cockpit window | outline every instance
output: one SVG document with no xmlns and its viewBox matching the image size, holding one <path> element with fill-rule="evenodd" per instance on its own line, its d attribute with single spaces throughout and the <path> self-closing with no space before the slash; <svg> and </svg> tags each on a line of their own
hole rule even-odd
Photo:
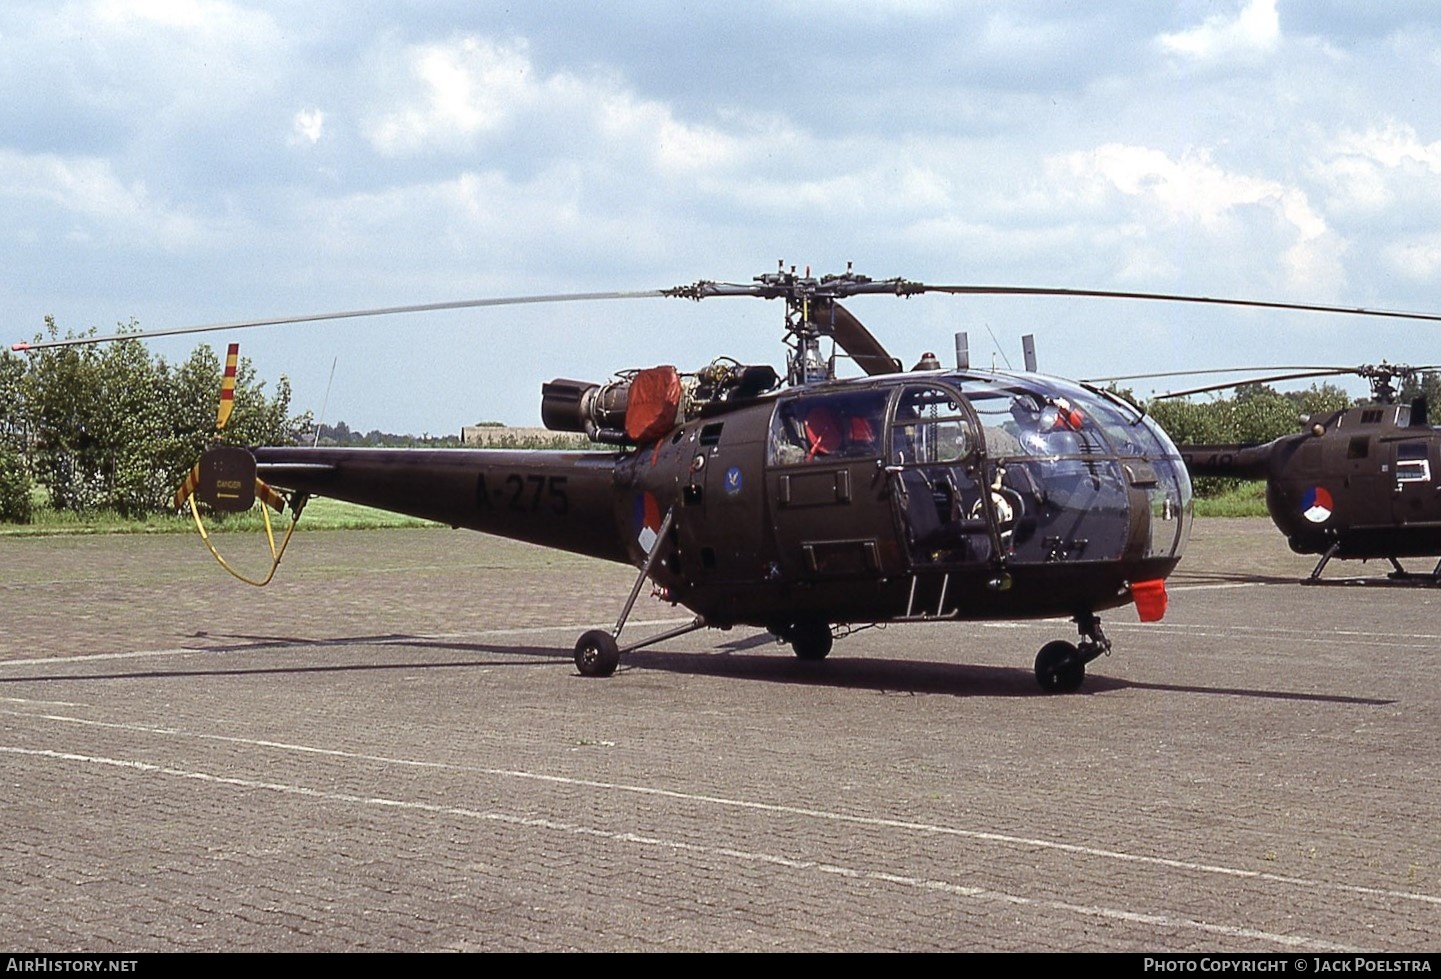
<svg viewBox="0 0 1441 979">
<path fill-rule="evenodd" d="M 1173 454 L 1156 434 L 1155 423 L 1148 418 L 1114 403 L 1098 399 L 1089 406 L 1093 420 L 1101 427 L 1116 453 L 1122 456 L 1139 456 L 1151 459 L 1162 458 Z"/>
<path fill-rule="evenodd" d="M 941 387 L 928 385 L 905 388 L 897 405 L 892 427 L 891 463 L 898 466 L 957 462 L 970 458 L 977 446 L 971 423 L 953 392 Z"/>
<path fill-rule="evenodd" d="M 806 395 L 781 403 L 773 417 L 770 444 L 770 463 L 777 466 L 857 458 L 874 458 L 880 456 L 886 390 Z"/>
<path fill-rule="evenodd" d="M 1398 484 L 1410 482 L 1430 482 L 1431 473 L 1428 455 L 1428 442 L 1418 440 L 1399 443 L 1397 447 L 1396 479 Z"/>
<path fill-rule="evenodd" d="M 1015 386 L 982 381 L 971 381 L 966 384 L 966 395 L 980 419 L 988 455 L 993 458 L 1087 456 L 1107 453 L 1107 449 L 1090 416 L 1093 403 L 1078 404 L 1053 392 L 1034 391 Z"/>
</svg>

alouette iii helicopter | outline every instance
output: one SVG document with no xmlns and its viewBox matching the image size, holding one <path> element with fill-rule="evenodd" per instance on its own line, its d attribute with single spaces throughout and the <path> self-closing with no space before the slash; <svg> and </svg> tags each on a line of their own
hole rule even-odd
<svg viewBox="0 0 1441 979">
<path fill-rule="evenodd" d="M 206 452 L 176 502 L 198 499 L 221 511 L 249 510 L 257 496 L 277 510 L 289 505 L 294 523 L 311 494 L 330 497 L 632 565 L 639 573 L 612 629 L 587 631 L 575 644 L 574 663 L 583 676 L 609 676 L 623 654 L 706 627 L 756 626 L 769 631 L 803 660 L 823 660 L 837 636 L 877 623 L 1069 617 L 1080 642 L 1050 641 L 1036 655 L 1035 676 L 1045 691 L 1073 691 L 1083 683 L 1086 664 L 1112 648 L 1096 613 L 1133 603 L 1142 621 L 1160 620 L 1166 608 L 1165 580 L 1183 556 L 1192 514 L 1191 485 L 1180 454 L 1162 430 L 1136 407 L 1096 387 L 1028 371 L 944 370 L 930 353 L 907 372 L 839 300 L 871 294 L 1043 295 L 1157 300 L 1352 313 L 1369 311 L 1338 307 L 1095 290 L 927 284 L 846 273 L 817 278 L 782 267 L 745 285 L 705 281 L 658 291 L 516 297 L 301 316 L 126 334 L 121 339 L 439 309 L 618 298 L 746 296 L 782 300 L 788 358 L 785 384 L 773 368 L 720 358 L 689 374 L 667 365 L 623 372 L 607 383 L 557 378 L 542 387 L 542 419 L 551 430 L 581 433 L 612 451 L 345 449 L 216 445 Z M 658 597 L 694 612 L 689 624 L 621 646 L 620 634 L 647 580 Z M 839 380 L 823 339 L 853 359 L 866 376 Z M 1426 320 L 1428 314 L 1378 313 Z"/>
<path fill-rule="evenodd" d="M 1190 475 L 1265 480 L 1267 510 L 1295 553 L 1321 555 L 1305 583 L 1317 583 L 1331 558 L 1389 561 L 1391 581 L 1441 584 L 1441 561 L 1427 574 L 1406 572 L 1400 558 L 1441 557 L 1441 431 L 1430 424 L 1426 399 L 1420 395 L 1407 404 L 1397 404 L 1396 380 L 1408 382 L 1435 368 L 1383 363 L 1374 366 L 1276 368 L 1296 372 L 1257 378 L 1240 383 L 1259 383 L 1348 374 L 1364 377 L 1372 386 L 1372 401 L 1339 411 L 1301 417 L 1302 431 L 1262 444 L 1180 445 Z M 1179 397 L 1238 386 L 1232 382 L 1170 393 L 1165 397 Z"/>
</svg>

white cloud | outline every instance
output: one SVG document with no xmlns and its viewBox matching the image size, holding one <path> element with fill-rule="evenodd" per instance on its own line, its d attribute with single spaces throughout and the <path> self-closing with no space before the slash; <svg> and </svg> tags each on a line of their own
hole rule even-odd
<svg viewBox="0 0 1441 979">
<path fill-rule="evenodd" d="M 293 118 L 292 127 L 292 142 L 306 142 L 313 144 L 318 143 L 324 133 L 325 115 L 320 109 L 308 109 L 297 112 Z"/>
<path fill-rule="evenodd" d="M 524 266 L 545 250 L 555 255 L 591 255 L 594 261 L 617 259 L 633 235 L 648 247 L 665 236 L 662 226 L 640 227 L 630 210 L 597 206 L 587 199 L 584 175 L 571 166 L 558 166 L 519 182 L 496 170 L 466 169 L 447 178 L 310 202 L 297 218 L 297 224 L 307 229 L 315 253 L 346 261 L 372 261 L 375 241 L 425 242 L 415 263 L 393 260 L 385 274 L 398 277 L 397 287 L 412 290 L 428 279 L 428 287 L 446 296 L 456 290 L 456 273 L 483 274 Z"/>
<path fill-rule="evenodd" d="M 159 25 L 164 27 L 193 29 L 214 26 L 217 19 L 227 17 L 235 11 L 233 5 L 213 0 L 98 0 L 93 7 L 94 18 L 102 24 L 132 23 L 137 22 Z"/>
<path fill-rule="evenodd" d="M 127 183 L 118 177 L 109 161 L 91 158 L 66 158 L 49 154 L 27 155 L 0 148 L 0 201 L 6 201 L 11 224 L 20 224 L 27 205 L 40 203 L 56 207 L 73 222 L 67 234 L 78 240 L 123 241 L 127 248 L 174 250 L 194 244 L 200 231 L 192 219 L 156 200 L 141 181 Z"/>
<path fill-rule="evenodd" d="M 618 81 L 601 73 L 590 77 L 563 72 L 546 75 L 536 70 L 524 42 L 502 43 L 478 36 L 409 48 L 401 57 L 405 69 L 382 96 L 389 104 L 374 113 L 364 129 L 375 151 L 390 157 L 420 157 L 433 154 L 471 156 L 493 145 L 506 150 L 522 145 L 533 147 L 525 162 L 532 168 L 563 159 L 575 160 L 592 172 L 611 167 L 632 180 L 638 171 L 663 178 L 684 177 L 730 167 L 752 156 L 755 137 L 677 118 L 669 105 L 638 97 Z"/>
<path fill-rule="evenodd" d="M 1312 165 L 1311 172 L 1328 193 L 1331 207 L 1339 212 L 1360 217 L 1382 217 L 1403 207 L 1407 213 L 1394 213 L 1395 218 L 1404 223 L 1441 205 L 1441 141 L 1423 142 L 1412 125 L 1390 121 L 1383 125 L 1345 133 L 1321 151 L 1320 159 Z"/>
<path fill-rule="evenodd" d="M 29 72 L 34 81 L 19 98 L 27 108 L 42 98 L 52 110 L 78 110 L 103 116 L 107 123 L 152 139 L 175 132 L 191 132 L 216 118 L 263 102 L 286 74 L 287 59 L 295 55 L 289 38 L 267 11 L 218 0 L 73 0 L 66 3 L 40 5 L 13 20 L 23 28 L 16 36 L 17 63 L 31 62 Z"/>
<path fill-rule="evenodd" d="M 1280 38 L 1280 24 L 1275 0 L 1250 0 L 1235 16 L 1215 15 L 1208 17 L 1202 25 L 1185 31 L 1160 35 L 1160 44 L 1165 50 L 1197 60 L 1208 61 L 1269 51 L 1275 48 Z"/>
<path fill-rule="evenodd" d="M 1068 154 L 1059 161 L 1065 171 L 1086 181 L 1078 189 L 1094 200 L 1097 193 L 1115 189 L 1128 196 L 1145 198 L 1155 202 L 1171 220 L 1194 220 L 1207 225 L 1220 221 L 1237 205 L 1280 196 L 1280 188 L 1272 182 L 1230 174 L 1211 163 L 1204 153 L 1178 161 L 1159 150 L 1141 146 L 1108 144 L 1089 151 Z"/>
<path fill-rule="evenodd" d="M 454 41 L 416 46 L 404 52 L 408 78 L 398 84 L 407 88 L 394 94 L 398 105 L 383 111 L 368 127 L 368 137 L 379 152 L 391 155 L 424 153 L 433 149 L 453 150 L 467 147 L 475 136 L 501 129 L 533 102 L 538 92 L 524 41 L 505 45 L 482 38 L 464 37 Z"/>
<path fill-rule="evenodd" d="M 625 92 L 612 92 L 599 97 L 592 119 L 599 137 L 612 152 L 623 157 L 637 150 L 656 171 L 665 176 L 679 176 L 728 167 L 740 161 L 746 154 L 745 141 L 713 127 L 689 124 L 676 119 L 670 110 L 660 103 L 639 100 Z M 586 93 L 576 92 L 576 97 L 586 97 Z M 597 98 L 593 91 L 588 97 Z"/>
<path fill-rule="evenodd" d="M 213 66 L 251 60 L 259 53 L 280 48 L 283 36 L 270 15 L 226 0 L 94 0 L 67 4 L 56 13 L 61 27 L 73 37 L 110 48 L 117 44 L 138 46 L 153 50 L 155 58 L 154 67 L 171 73 L 196 61 Z M 127 69 L 145 69 L 147 65 L 126 64 Z"/>
<path fill-rule="evenodd" d="M 1431 284 L 1441 275 L 1441 232 L 1411 237 L 1388 244 L 1383 250 L 1383 258 L 1388 268 L 1413 282 Z"/>
<path fill-rule="evenodd" d="M 1312 167 L 1313 176 L 1328 195 L 1328 208 L 1355 227 L 1355 233 L 1381 242 L 1376 254 L 1382 271 L 1412 283 L 1432 285 L 1441 269 L 1441 234 L 1429 230 L 1441 217 L 1441 141 L 1424 142 L 1412 125 L 1392 121 L 1363 130 L 1345 132 L 1325 149 L 1325 156 Z"/>
<path fill-rule="evenodd" d="M 1367 158 L 1389 169 L 1415 163 L 1433 173 L 1441 174 L 1441 140 L 1426 144 L 1420 140 L 1414 127 L 1393 121 L 1382 127 L 1374 128 L 1362 133 L 1348 133 L 1338 142 L 1337 149 L 1339 153 Z"/>
<path fill-rule="evenodd" d="M 1234 245 L 1239 241 L 1275 233 L 1285 250 L 1276 257 L 1287 270 L 1289 283 L 1294 288 L 1331 292 L 1342 279 L 1341 254 L 1344 247 L 1302 189 L 1270 179 L 1229 172 L 1212 162 L 1207 154 L 1199 153 L 1177 160 L 1154 148 L 1110 143 L 1090 151 L 1072 153 L 1051 161 L 1050 167 L 1058 194 L 1086 207 L 1109 222 L 1133 213 L 1141 223 L 1160 232 L 1167 226 L 1187 225 L 1204 233 L 1223 261 L 1236 256 Z M 1265 257 L 1252 254 L 1244 259 L 1248 265 L 1266 264 Z M 1118 205 L 1123 214 L 1107 216 Z"/>
</svg>

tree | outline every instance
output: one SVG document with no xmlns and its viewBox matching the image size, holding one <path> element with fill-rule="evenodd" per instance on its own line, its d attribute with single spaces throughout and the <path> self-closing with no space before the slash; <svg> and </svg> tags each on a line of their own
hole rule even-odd
<svg viewBox="0 0 1441 979">
<path fill-rule="evenodd" d="M 102 462 L 104 453 L 100 407 L 99 350 L 92 346 L 72 346 L 31 351 L 24 392 L 28 420 L 34 440 L 31 454 L 32 476 L 46 489 L 52 507 L 59 510 L 84 511 L 98 507 L 103 499 Z M 59 331 L 52 317 L 45 317 L 48 339 L 59 339 Z"/>
<path fill-rule="evenodd" d="M 102 346 L 71 346 L 33 351 L 21 388 L 25 424 L 33 435 L 32 470 L 36 481 L 44 486 L 55 509 L 85 512 L 106 507 L 129 517 L 168 509 L 176 487 L 215 436 L 216 412 L 223 374 L 219 359 L 207 345 L 197 348 L 186 361 L 174 369 L 161 358 L 152 358 L 139 339 L 127 339 Z M 310 424 L 309 414 L 290 417 L 290 382 L 283 376 L 269 398 L 248 359 L 238 367 L 233 412 L 224 437 L 235 444 L 292 444 L 298 431 Z M 47 317 L 46 326 L 51 338 L 58 338 L 58 327 Z M 121 332 L 136 330 L 133 320 Z"/>
<path fill-rule="evenodd" d="M 131 518 L 155 511 L 175 485 L 169 474 L 156 464 L 156 451 L 166 427 L 164 390 L 168 373 L 163 362 L 154 362 L 138 339 L 106 345 L 99 357 L 97 416 L 99 420 L 100 476 L 104 494 L 101 505 Z"/>
<path fill-rule="evenodd" d="M 1397 398 L 1405 403 L 1413 403 L 1417 397 L 1425 397 L 1430 419 L 1441 417 L 1441 373 L 1433 371 L 1425 371 L 1418 378 L 1414 376 L 1406 379 Z"/>
<path fill-rule="evenodd" d="M 1311 415 L 1319 415 L 1347 409 L 1353 405 L 1353 400 L 1347 392 L 1335 384 L 1324 383 L 1319 385 L 1313 384 L 1308 390 L 1301 392 L 1290 392 L 1285 395 L 1297 404 L 1298 414 Z"/>
<path fill-rule="evenodd" d="M 1168 399 L 1154 399 L 1146 406 L 1148 411 L 1177 444 L 1261 444 L 1299 430 L 1301 416 L 1344 409 L 1350 405 L 1350 397 L 1335 385 L 1312 386 L 1308 391 L 1282 394 L 1264 385 L 1250 384 L 1238 387 L 1236 397 L 1200 403 Z M 1207 478 L 1195 481 L 1198 494 L 1204 496 L 1218 495 L 1239 485 L 1240 480 Z"/>
<path fill-rule="evenodd" d="M 26 408 L 24 395 L 25 361 L 7 350 L 0 350 L 0 443 L 23 455 L 27 447 Z"/>
<path fill-rule="evenodd" d="M 25 457 L 28 445 L 23 388 L 25 369 L 24 361 L 8 351 L 0 351 L 0 522 L 28 523 L 33 516 L 32 483 Z"/>
</svg>

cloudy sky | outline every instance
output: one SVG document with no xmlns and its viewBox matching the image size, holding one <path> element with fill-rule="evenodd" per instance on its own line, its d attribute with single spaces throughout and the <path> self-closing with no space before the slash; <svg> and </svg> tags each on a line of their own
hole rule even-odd
<svg viewBox="0 0 1441 979">
<path fill-rule="evenodd" d="M 0 11 L 0 305 L 7 342 L 32 338 L 48 313 L 74 331 L 134 320 L 152 329 L 278 315 L 511 295 L 660 288 L 705 279 L 742 282 L 785 263 L 924 281 L 1159 291 L 1441 312 L 1441 8 L 1429 0 L 1218 0 L 988 3 L 941 0 L 571 3 L 176 0 L 9 0 Z M 445 433 L 479 420 L 537 424 L 540 383 L 557 376 L 602 380 L 615 370 L 664 362 L 693 370 L 719 355 L 778 364 L 781 308 L 765 301 L 647 299 L 416 315 L 235 334 L 264 377 L 291 376 L 296 405 L 363 429 Z M 968 331 L 974 360 L 1019 361 L 1020 334 L 1035 333 L 1043 370 L 1075 377 L 1246 364 L 1441 362 L 1441 326 L 1124 302 L 929 297 L 856 299 L 848 305 L 907 364 L 926 348 L 949 353 L 954 331 Z M 152 349 L 180 359 L 201 339 L 151 340 Z"/>
</svg>

